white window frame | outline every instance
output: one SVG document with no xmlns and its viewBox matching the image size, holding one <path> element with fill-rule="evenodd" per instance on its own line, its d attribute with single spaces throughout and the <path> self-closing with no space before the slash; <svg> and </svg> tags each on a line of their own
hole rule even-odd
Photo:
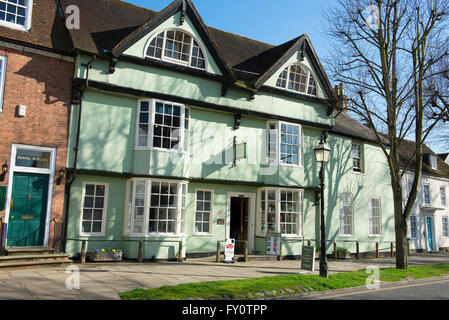
<svg viewBox="0 0 449 320">
<path fill-rule="evenodd" d="M 353 237 L 354 235 L 354 198 L 352 194 L 348 193 L 341 193 L 343 194 L 339 194 L 339 236 L 342 237 Z M 343 210 L 342 202 L 342 198 L 345 197 L 350 197 L 351 199 L 351 233 L 349 234 L 342 233 L 342 217 L 344 217 L 342 214 L 342 208 Z"/>
<path fill-rule="evenodd" d="M 267 134 L 266 141 L 266 149 L 265 156 L 266 160 L 265 163 L 279 163 L 280 159 L 279 150 L 280 145 L 279 130 L 279 122 L 277 121 L 268 121 L 266 125 L 266 130 Z M 270 157 L 269 153 L 270 131 L 270 125 L 274 125 L 274 129 L 276 137 L 275 138 L 276 142 L 275 140 L 276 149 L 273 155 L 273 157 Z"/>
<path fill-rule="evenodd" d="M 143 238 L 154 237 L 152 238 L 165 237 L 169 238 L 172 237 L 177 238 L 186 236 L 187 211 L 188 189 L 188 181 L 174 180 L 151 179 L 143 178 L 133 178 L 128 180 L 127 187 L 126 201 L 132 201 L 125 207 L 125 220 L 123 234 L 128 237 L 136 237 Z M 151 206 L 150 201 L 152 182 L 161 183 L 159 182 L 177 184 L 177 200 L 175 233 L 163 233 L 149 232 L 149 217 Z M 135 190 L 136 182 L 145 182 L 144 215 L 143 230 L 142 234 L 133 232 L 133 218 L 135 210 Z M 186 193 L 185 196 L 185 207 L 183 207 L 182 202 L 183 194 L 181 189 L 184 184 Z M 182 216 L 182 210 L 185 210 L 184 220 L 181 220 Z M 132 184 L 132 195 L 129 194 L 131 187 Z M 181 232 L 183 228 L 185 232 Z M 184 224 L 184 229 L 182 225 L 182 224 Z"/>
<path fill-rule="evenodd" d="M 448 238 L 449 236 L 449 221 L 448 216 L 442 216 L 442 236 L 446 238 Z"/>
<path fill-rule="evenodd" d="M 84 182 L 83 183 L 82 192 L 82 196 L 80 208 L 80 213 L 79 232 L 79 236 L 93 237 L 98 236 L 104 236 L 105 234 L 105 228 L 107 212 L 108 201 L 109 185 L 108 183 L 100 182 L 90 182 L 86 181 Z M 104 203 L 101 226 L 101 232 L 82 232 L 83 214 L 84 204 L 86 193 L 85 195 L 87 185 L 94 185 L 96 189 L 97 184 L 105 187 Z M 95 198 L 94 196 L 94 200 L 95 202 Z"/>
<path fill-rule="evenodd" d="M 437 170 L 438 169 L 437 158 L 435 155 L 430 154 L 429 156 L 429 160 L 431 168 L 435 170 Z"/>
<path fill-rule="evenodd" d="M 302 139 L 303 135 L 302 131 L 303 127 L 299 124 L 281 121 L 279 121 L 278 130 L 278 138 L 277 138 L 279 142 L 278 148 L 278 152 L 279 164 L 283 166 L 302 167 L 302 157 L 303 143 Z M 298 164 L 290 164 L 281 162 L 281 144 L 282 146 L 281 136 L 282 132 L 281 131 L 282 124 L 296 126 L 298 127 Z"/>
<path fill-rule="evenodd" d="M 280 232 L 280 228 L 281 200 L 281 192 L 285 191 L 288 192 L 299 192 L 299 209 L 297 225 L 297 234 L 286 234 L 282 233 L 282 237 L 286 237 L 297 238 L 303 236 L 303 229 L 304 211 L 303 213 L 304 189 L 276 188 L 263 188 L 258 190 L 258 202 L 257 206 L 258 210 L 256 228 L 256 234 L 259 236 L 265 237 L 267 233 L 268 226 L 268 222 L 267 218 L 268 214 L 268 191 L 275 191 L 275 231 L 276 233 Z M 262 207 L 261 209 L 262 195 L 264 191 L 266 195 L 265 200 L 265 210 L 264 208 L 265 215 L 264 219 L 265 227 L 265 232 L 260 232 L 261 220 L 261 215 Z"/>
<path fill-rule="evenodd" d="M 1 72 L 2 72 L 0 76 L 0 112 L 4 111 L 3 110 L 4 99 L 5 85 L 6 78 L 7 64 L 7 60 L 8 60 L 7 56 L 0 55 Z"/>
<path fill-rule="evenodd" d="M 25 10 L 27 11 L 25 19 L 25 26 L 24 26 L 14 23 L 2 20 L 0 20 L 0 26 L 3 26 L 8 28 L 17 30 L 22 31 L 29 31 L 31 28 L 32 17 L 33 5 L 33 0 L 25 0 L 27 9 Z"/>
<path fill-rule="evenodd" d="M 430 205 L 432 204 L 431 191 L 430 185 L 429 183 L 425 183 L 424 185 L 423 183 L 423 201 L 425 205 Z M 429 201 L 427 201 L 426 194 L 426 186 L 428 190 L 428 197 Z"/>
<path fill-rule="evenodd" d="M 410 227 L 410 239 L 415 240 L 417 239 L 418 233 L 418 225 L 417 216 L 415 215 L 411 215 L 409 219 Z M 415 234 L 412 233 L 412 226 L 414 224 Z M 412 218 L 414 223 L 412 225 Z"/>
<path fill-rule="evenodd" d="M 295 62 L 283 68 L 282 69 L 281 73 L 279 73 L 277 79 L 276 77 L 276 82 L 275 87 L 291 92 L 296 93 L 302 94 L 313 97 L 318 97 L 318 83 L 313 75 L 313 74 L 309 68 L 303 64 L 301 63 Z M 290 79 L 291 67 L 294 65 L 298 65 L 302 70 L 306 72 L 307 75 L 306 92 L 297 91 L 292 89 L 288 89 L 289 79 Z M 285 87 L 277 86 L 277 82 L 280 76 L 284 71 L 287 67 L 287 74 Z M 315 85 L 316 89 L 316 95 L 308 94 L 310 77 L 314 80 Z"/>
<path fill-rule="evenodd" d="M 352 168 L 352 172 L 358 174 L 362 174 L 364 173 L 363 164 L 363 147 L 362 143 L 352 141 L 351 146 L 351 152 Z M 357 145 L 359 149 L 359 156 L 358 158 L 353 156 L 353 149 L 354 145 Z M 358 159 L 359 163 L 360 163 L 360 167 L 355 167 L 354 164 L 354 159 Z"/>
<path fill-rule="evenodd" d="M 267 121 L 266 128 L 265 153 L 265 159 L 266 159 L 265 163 L 276 163 L 282 166 L 289 167 L 294 167 L 303 168 L 303 149 L 304 145 L 303 140 L 303 126 L 300 124 L 282 121 Z M 281 128 L 282 124 L 289 125 L 298 126 L 298 164 L 290 164 L 281 162 Z M 270 124 L 275 124 L 276 140 L 276 154 L 275 159 L 269 157 L 268 153 L 269 147 L 269 138 Z"/>
<path fill-rule="evenodd" d="M 446 186 L 440 186 L 440 201 L 442 206 L 446 207 L 447 205 L 447 199 Z"/>
<path fill-rule="evenodd" d="M 411 193 L 411 190 L 413 186 L 414 179 L 413 177 L 409 177 L 407 181 L 408 195 L 412 194 Z"/>
<path fill-rule="evenodd" d="M 168 62 L 185 66 L 191 68 L 207 72 L 209 68 L 209 64 L 208 60 L 207 53 L 202 42 L 197 38 L 189 32 L 185 30 L 177 28 L 170 28 L 163 30 L 159 30 L 155 32 L 153 36 L 151 36 L 146 45 L 144 49 L 144 58 L 145 58 Z M 167 57 L 164 55 L 167 36 L 167 31 L 183 32 L 191 37 L 190 48 L 188 59 L 188 61 L 184 61 Z M 157 37 L 160 33 L 164 33 L 163 39 L 162 48 L 161 58 L 153 57 L 147 55 L 148 48 L 153 39 Z M 205 62 L 205 67 L 204 69 L 192 66 L 191 65 L 193 46 L 195 40 L 203 54 Z"/>
<path fill-rule="evenodd" d="M 381 237 L 382 235 L 382 207 L 381 198 L 379 197 L 369 197 L 368 199 L 369 213 L 369 220 L 368 227 L 369 227 L 368 231 L 369 237 Z M 373 209 L 372 205 L 372 201 L 373 199 L 376 200 L 378 200 L 379 206 L 378 208 L 379 212 L 379 232 L 378 234 L 374 234 L 370 231 L 372 231 L 372 222 L 373 218 L 372 213 L 373 213 L 372 209 Z"/>
<path fill-rule="evenodd" d="M 193 234 L 197 236 L 202 235 L 209 236 L 213 234 L 213 229 L 212 231 L 214 216 L 214 190 L 204 189 L 196 189 L 195 192 L 195 202 L 194 215 L 193 220 L 194 218 L 193 230 Z M 209 222 L 209 232 L 196 232 L 196 228 L 195 224 L 197 223 L 196 217 L 198 196 L 198 192 L 210 192 L 211 194 L 211 201 L 210 199 L 211 205 L 210 210 L 209 215 L 210 213 Z M 204 221 L 200 222 L 203 223 Z"/>
<path fill-rule="evenodd" d="M 186 109 L 189 113 L 189 127 L 188 131 L 189 135 L 190 135 L 191 121 L 191 109 L 187 107 L 183 104 L 167 101 L 155 99 L 139 99 L 137 107 L 136 118 L 135 146 L 135 150 L 155 150 L 165 152 L 172 152 L 179 153 L 188 154 L 190 150 L 190 145 L 187 146 L 187 150 L 184 150 L 185 144 L 185 139 L 189 139 L 189 145 L 190 143 L 190 136 L 185 136 L 187 132 L 185 128 L 185 119 Z M 170 149 L 159 147 L 154 147 L 154 143 L 153 139 L 154 135 L 155 115 L 156 103 L 169 104 L 173 106 L 177 106 L 181 108 L 180 122 L 179 133 L 180 140 L 178 144 L 180 149 Z M 139 146 L 139 131 L 141 107 L 142 102 L 149 102 L 149 112 L 148 135 L 147 146 Z"/>
</svg>

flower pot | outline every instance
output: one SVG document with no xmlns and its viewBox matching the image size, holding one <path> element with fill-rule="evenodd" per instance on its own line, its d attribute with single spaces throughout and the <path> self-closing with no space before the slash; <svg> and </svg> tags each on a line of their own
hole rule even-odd
<svg viewBox="0 0 449 320">
<path fill-rule="evenodd" d="M 98 262 L 117 261 L 121 261 L 122 259 L 122 252 L 99 252 L 97 253 L 93 252 L 92 254 L 91 252 L 89 257 L 91 261 Z"/>
<path fill-rule="evenodd" d="M 339 253 L 337 256 L 338 259 L 346 259 L 348 255 L 348 253 Z"/>
</svg>

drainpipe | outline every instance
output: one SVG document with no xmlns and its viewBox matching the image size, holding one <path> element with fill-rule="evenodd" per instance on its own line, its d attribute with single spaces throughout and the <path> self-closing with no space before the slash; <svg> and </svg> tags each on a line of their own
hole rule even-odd
<svg viewBox="0 0 449 320">
<path fill-rule="evenodd" d="M 66 203 L 64 215 L 64 227 L 62 243 L 63 252 L 67 251 L 66 250 L 67 238 L 68 218 L 70 203 L 71 191 L 71 187 L 73 183 L 76 178 L 77 170 L 77 163 L 79 147 L 80 130 L 81 124 L 82 107 L 82 103 L 84 96 L 84 91 L 88 88 L 89 84 L 89 72 L 91 68 L 92 63 L 96 60 L 96 55 L 93 55 L 92 59 L 86 64 L 81 64 L 81 66 L 86 68 L 86 85 L 81 88 L 77 122 L 77 129 L 75 145 L 74 152 L 75 150 L 74 157 L 73 172 L 70 181 L 66 182 L 66 186 L 65 190 L 66 196 Z"/>
</svg>

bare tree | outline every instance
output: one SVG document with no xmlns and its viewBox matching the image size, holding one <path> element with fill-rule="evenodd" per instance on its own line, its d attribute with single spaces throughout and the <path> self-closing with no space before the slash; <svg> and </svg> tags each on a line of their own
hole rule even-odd
<svg viewBox="0 0 449 320">
<path fill-rule="evenodd" d="M 442 121 L 436 127 L 438 133 L 430 135 L 430 139 L 434 145 L 439 146 L 445 152 L 449 152 L 449 106 L 447 102 L 449 101 L 449 58 L 447 55 L 446 57 L 433 66 L 431 70 L 433 74 L 426 82 L 426 89 L 427 97 L 431 102 L 430 108 L 426 109 L 425 114 L 428 120 L 432 121 L 441 117 Z M 433 49 L 439 51 L 437 54 L 442 54 L 442 51 L 449 51 L 449 38 L 443 47 Z"/>
<path fill-rule="evenodd" d="M 336 82 L 344 83 L 349 97 L 348 109 L 361 121 L 369 126 L 373 131 L 389 165 L 394 203 L 394 211 L 396 246 L 396 268 L 408 268 L 407 249 L 408 220 L 417 196 L 418 186 L 421 176 L 423 152 L 422 145 L 427 137 L 444 116 L 444 112 L 432 117 L 425 117 L 425 110 L 435 107 L 434 103 L 441 107 L 448 101 L 431 86 L 425 86 L 436 76 L 435 67 L 448 56 L 447 50 L 442 50 L 447 39 L 449 5 L 447 0 L 337 0 L 335 6 L 324 11 L 328 22 L 327 34 L 333 44 L 332 53 L 327 65 L 332 72 Z M 400 165 L 399 149 L 404 138 L 414 134 L 416 149 L 408 164 Z M 408 170 L 414 170 L 414 183 L 404 207 L 403 202 L 402 182 L 403 175 Z"/>
</svg>

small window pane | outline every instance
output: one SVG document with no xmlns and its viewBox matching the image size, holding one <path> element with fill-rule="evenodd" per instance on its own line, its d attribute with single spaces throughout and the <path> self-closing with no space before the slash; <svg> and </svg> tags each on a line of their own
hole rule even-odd
<svg viewBox="0 0 449 320">
<path fill-rule="evenodd" d="M 86 184 L 85 187 L 83 203 L 82 226 L 82 232 L 87 233 L 100 233 L 102 230 L 102 224 L 104 215 L 106 191 L 106 186 L 99 184 Z"/>
</svg>

